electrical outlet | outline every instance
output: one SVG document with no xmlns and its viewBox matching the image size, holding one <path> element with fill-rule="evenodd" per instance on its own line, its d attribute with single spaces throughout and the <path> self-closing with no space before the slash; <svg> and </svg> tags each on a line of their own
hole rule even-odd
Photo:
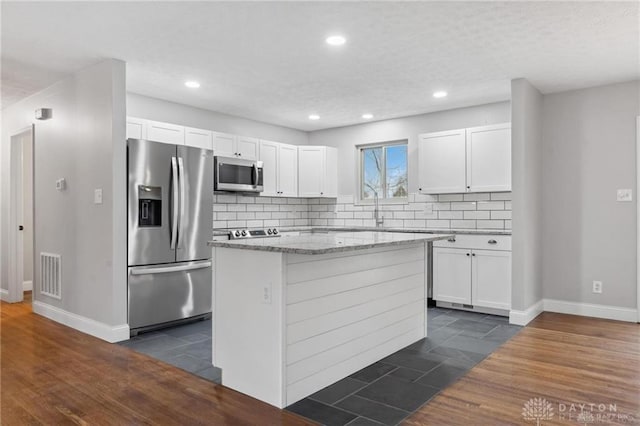
<svg viewBox="0 0 640 426">
<path fill-rule="evenodd" d="M 271 304 L 272 302 L 272 292 L 271 283 L 268 283 L 263 286 L 263 298 L 262 303 L 267 304 Z"/>
<path fill-rule="evenodd" d="M 617 192 L 617 201 L 620 202 L 631 202 L 633 197 L 632 196 L 632 189 L 618 189 Z"/>
<path fill-rule="evenodd" d="M 97 188 L 99 189 L 94 189 L 94 204 L 102 204 L 103 201 L 102 190 L 101 188 Z"/>
<path fill-rule="evenodd" d="M 601 294 L 602 292 L 602 288 L 603 284 L 602 281 L 593 281 L 593 290 L 592 288 L 593 293 Z"/>
</svg>

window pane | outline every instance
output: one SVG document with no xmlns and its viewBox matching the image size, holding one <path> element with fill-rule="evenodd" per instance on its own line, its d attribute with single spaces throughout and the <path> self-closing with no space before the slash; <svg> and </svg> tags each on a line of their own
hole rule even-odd
<svg viewBox="0 0 640 426">
<path fill-rule="evenodd" d="M 370 199 L 374 198 L 376 191 L 380 197 L 383 197 L 382 185 L 383 149 L 381 146 L 376 148 L 367 148 L 362 150 L 363 160 L 363 172 L 362 183 L 363 181 L 362 196 L 363 199 Z"/>
<path fill-rule="evenodd" d="M 407 159 L 407 146 L 405 145 L 386 146 L 386 198 L 406 198 L 408 195 Z"/>
</svg>

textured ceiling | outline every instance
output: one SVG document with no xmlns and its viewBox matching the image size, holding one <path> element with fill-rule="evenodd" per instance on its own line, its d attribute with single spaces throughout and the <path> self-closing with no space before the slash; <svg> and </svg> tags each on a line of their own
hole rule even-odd
<svg viewBox="0 0 640 426">
<path fill-rule="evenodd" d="M 639 78 L 639 3 L 585 2 L 297 2 L 142 2 L 56 3 L 2 2 L 2 99 L 4 107 L 51 84 L 69 73 L 108 57 L 126 60 L 128 91 L 208 109 L 305 130 L 313 130 L 362 122 L 361 115 L 367 111 L 382 119 L 509 99 L 510 79 L 524 77 L 546 93 Z M 324 43 L 325 36 L 338 32 L 347 36 L 347 45 L 332 48 Z M 203 86 L 195 91 L 183 87 L 184 80 L 197 79 Z M 450 92 L 446 99 L 433 99 L 431 93 L 439 88 Z M 314 112 L 322 117 L 313 123 L 307 117 Z"/>
</svg>

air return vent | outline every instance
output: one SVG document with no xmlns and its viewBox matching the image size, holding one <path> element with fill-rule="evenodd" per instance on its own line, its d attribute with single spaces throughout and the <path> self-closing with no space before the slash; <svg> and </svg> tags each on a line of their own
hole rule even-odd
<svg viewBox="0 0 640 426">
<path fill-rule="evenodd" d="M 61 300 L 61 256 L 57 254 L 45 253 L 40 253 L 40 294 L 56 298 Z"/>
</svg>

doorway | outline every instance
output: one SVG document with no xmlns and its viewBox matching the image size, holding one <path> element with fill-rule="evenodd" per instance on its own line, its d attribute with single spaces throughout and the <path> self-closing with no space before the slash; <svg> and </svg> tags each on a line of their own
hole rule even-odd
<svg viewBox="0 0 640 426">
<path fill-rule="evenodd" d="M 34 248 L 34 166 L 34 129 L 32 125 L 11 136 L 10 179 L 10 228 L 9 232 L 10 240 L 10 256 L 8 301 L 13 303 L 25 300 L 31 301 L 33 286 L 35 279 L 34 261 L 35 257 Z"/>
</svg>

